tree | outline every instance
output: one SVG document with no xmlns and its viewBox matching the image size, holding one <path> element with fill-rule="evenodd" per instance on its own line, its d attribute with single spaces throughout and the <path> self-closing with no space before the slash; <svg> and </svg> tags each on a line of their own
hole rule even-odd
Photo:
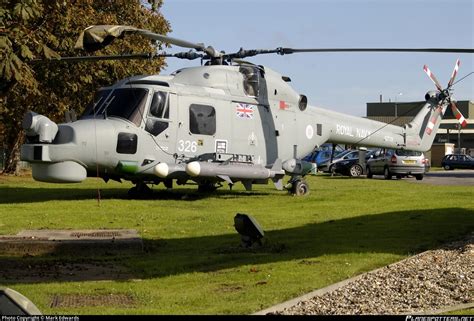
<svg viewBox="0 0 474 321">
<path fill-rule="evenodd" d="M 119 79 L 136 74 L 157 74 L 165 62 L 162 58 L 151 61 L 109 61 L 74 63 L 60 62 L 48 59 L 60 56 L 73 56 L 85 54 L 73 49 L 80 32 L 88 26 L 95 24 L 112 24 L 129 25 L 163 34 L 170 31 L 169 24 L 159 11 L 162 1 L 150 0 L 146 3 L 138 0 L 123 0 L 119 1 L 101 0 L 78 0 L 74 1 L 54 0 L 0 0 L 0 121 L 4 127 L 4 143 L 10 151 L 3 173 L 14 173 L 18 171 L 19 151 L 24 136 L 21 129 L 22 117 L 26 111 L 31 110 L 45 115 L 55 121 L 60 120 L 66 110 L 73 109 L 80 113 L 91 99 L 96 89 L 113 83 Z M 154 44 L 142 37 L 133 35 L 120 40 L 101 50 L 97 54 L 111 54 L 153 52 L 161 48 L 162 44 Z M 34 61 L 42 58 L 42 62 Z"/>
</svg>

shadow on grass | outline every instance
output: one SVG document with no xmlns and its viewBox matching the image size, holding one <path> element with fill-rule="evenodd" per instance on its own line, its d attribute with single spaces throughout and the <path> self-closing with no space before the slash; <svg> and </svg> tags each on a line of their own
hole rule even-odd
<svg viewBox="0 0 474 321">
<path fill-rule="evenodd" d="M 376 214 L 309 224 L 295 228 L 267 231 L 265 237 L 266 241 L 262 247 L 253 249 L 244 249 L 239 246 L 240 237 L 236 234 L 170 239 L 145 239 L 145 252 L 134 256 L 112 256 L 100 258 L 46 256 L 31 258 L 0 258 L 0 279 L 5 284 L 14 283 L 49 282 L 97 280 L 119 280 L 157 278 L 194 272 L 217 273 L 223 269 L 237 268 L 243 265 L 261 264 L 297 260 L 303 263 L 320 262 L 324 255 L 356 253 L 389 253 L 401 255 L 411 254 L 438 247 L 446 242 L 466 235 L 474 230 L 474 211 L 457 208 L 405 211 Z M 56 273 L 45 273 L 44 269 L 48 270 L 55 269 Z M 101 267 L 93 269 L 88 268 L 91 264 Z"/>
<path fill-rule="evenodd" d="M 110 188 L 100 189 L 100 195 L 101 199 L 129 199 L 162 200 L 175 200 L 192 201 L 209 198 L 255 197 L 269 195 L 268 193 L 251 191 L 231 191 L 224 188 L 211 192 L 198 192 L 196 188 L 184 188 L 168 190 L 162 189 L 154 189 L 152 195 L 135 198 L 129 196 L 126 188 Z M 14 188 L 0 188 L 0 204 L 30 203 L 57 200 L 93 200 L 98 198 L 98 190 L 91 188 L 32 188 L 16 187 Z"/>
</svg>

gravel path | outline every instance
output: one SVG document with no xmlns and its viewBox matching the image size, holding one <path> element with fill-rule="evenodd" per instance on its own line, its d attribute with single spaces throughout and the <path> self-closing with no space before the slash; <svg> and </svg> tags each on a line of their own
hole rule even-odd
<svg viewBox="0 0 474 321">
<path fill-rule="evenodd" d="M 316 314 L 385 314 L 418 313 L 435 310 L 448 306 L 470 303 L 474 303 L 474 233 L 462 241 L 457 242 L 440 249 L 428 251 L 367 274 L 358 279 L 335 290 L 305 301 L 300 301 L 295 305 L 275 313 L 288 315 L 299 314 L 309 315 Z"/>
</svg>

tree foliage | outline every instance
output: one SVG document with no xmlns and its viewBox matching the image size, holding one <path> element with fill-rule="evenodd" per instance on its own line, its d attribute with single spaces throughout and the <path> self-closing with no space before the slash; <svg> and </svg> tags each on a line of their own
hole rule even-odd
<svg viewBox="0 0 474 321">
<path fill-rule="evenodd" d="M 170 31 L 169 24 L 159 11 L 162 1 L 148 0 L 149 4 L 139 0 L 78 0 L 74 1 L 56 0 L 0 0 L 0 122 L 4 127 L 4 143 L 12 152 L 4 172 L 15 172 L 18 159 L 18 149 L 22 141 L 21 122 L 24 112 L 31 110 L 46 115 L 54 121 L 60 121 L 66 110 L 74 109 L 79 114 L 91 99 L 96 89 L 113 83 L 119 79 L 136 74 L 153 74 L 159 72 L 164 63 L 163 59 L 127 61 L 128 60 L 72 63 L 60 62 L 48 59 L 61 56 L 86 55 L 74 49 L 74 45 L 81 31 L 91 24 L 112 24 L 129 25 L 164 34 Z M 94 54 L 113 54 L 153 52 L 160 48 L 162 44 L 154 44 L 139 36 L 131 36 L 120 40 Z"/>
</svg>

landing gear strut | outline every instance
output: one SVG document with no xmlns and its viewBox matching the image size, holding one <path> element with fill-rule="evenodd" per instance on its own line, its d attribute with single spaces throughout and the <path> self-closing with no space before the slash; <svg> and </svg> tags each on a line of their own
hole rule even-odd
<svg viewBox="0 0 474 321">
<path fill-rule="evenodd" d="M 137 181 L 136 186 L 132 187 L 128 192 L 128 196 L 132 198 L 144 198 L 149 197 L 153 194 L 152 189 L 151 189 L 143 182 L 138 182 Z"/>
<path fill-rule="evenodd" d="M 294 177 L 290 179 L 290 180 L 286 186 L 286 187 L 293 195 L 300 196 L 304 196 L 309 194 L 309 186 L 306 182 L 302 177 Z"/>
</svg>

